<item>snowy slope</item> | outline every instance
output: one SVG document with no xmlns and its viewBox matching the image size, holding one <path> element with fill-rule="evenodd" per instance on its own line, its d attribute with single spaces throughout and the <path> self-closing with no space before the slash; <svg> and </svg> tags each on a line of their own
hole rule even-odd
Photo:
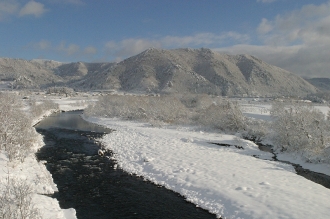
<svg viewBox="0 0 330 219">
<path fill-rule="evenodd" d="M 317 91 L 314 87 L 303 79 L 292 73 L 266 63 L 250 55 L 240 55 L 234 56 L 218 53 L 208 49 L 181 49 L 165 50 L 152 48 L 118 63 L 110 68 L 100 71 L 96 74 L 89 74 L 81 84 L 79 81 L 74 85 L 88 89 L 120 89 L 124 91 L 135 92 L 178 93 L 202 93 L 231 96 L 235 95 L 240 96 L 246 95 L 253 96 L 259 95 L 264 96 L 279 96 L 277 95 L 294 96 L 304 95 Z"/>
</svg>

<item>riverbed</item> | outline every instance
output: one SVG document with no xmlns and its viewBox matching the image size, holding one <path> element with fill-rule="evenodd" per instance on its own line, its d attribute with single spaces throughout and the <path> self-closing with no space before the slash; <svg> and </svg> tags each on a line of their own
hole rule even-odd
<svg viewBox="0 0 330 219">
<path fill-rule="evenodd" d="M 186 201 L 184 197 L 179 194 L 165 188 L 149 182 L 140 177 L 128 173 L 117 167 L 116 161 L 112 159 L 112 151 L 107 150 L 104 156 L 99 156 L 97 152 L 103 146 L 96 140 L 106 134 L 116 131 L 87 122 L 80 117 L 81 111 L 54 114 L 43 120 L 36 126 L 36 130 L 44 136 L 45 146 L 38 151 L 37 156 L 38 159 L 47 161 L 46 166 L 52 175 L 59 191 L 52 196 L 59 201 L 61 208 L 75 208 L 78 219 L 97 218 L 101 219 L 110 218 L 216 218 L 216 216 L 203 209 L 196 207 L 196 205 Z"/>
</svg>

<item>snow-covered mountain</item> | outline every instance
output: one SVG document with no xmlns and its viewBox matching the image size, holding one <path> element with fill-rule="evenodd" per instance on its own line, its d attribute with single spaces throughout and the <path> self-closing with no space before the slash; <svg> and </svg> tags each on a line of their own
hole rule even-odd
<svg viewBox="0 0 330 219">
<path fill-rule="evenodd" d="M 216 53 L 208 49 L 177 49 L 171 50 L 149 49 L 139 54 L 129 58 L 112 66 L 104 71 L 97 74 L 87 74 L 84 81 L 76 83 L 75 86 L 96 89 L 120 89 L 126 91 L 157 92 L 162 92 L 166 93 L 179 92 L 207 93 L 221 95 L 267 95 L 271 96 L 284 95 L 292 95 L 297 96 L 315 92 L 316 88 L 300 77 L 292 73 L 266 63 L 250 55 L 238 55 L 234 56 Z"/>
<path fill-rule="evenodd" d="M 61 63 L 43 60 L 35 60 L 29 61 L 13 59 L 0 59 L 0 80 L 6 80 L 11 79 L 16 80 L 26 78 L 26 87 L 44 87 L 55 84 L 67 86 L 82 90 L 109 89 L 126 91 L 130 92 L 181 93 L 204 93 L 220 95 L 255 96 L 253 95 L 272 96 L 284 95 L 289 96 L 302 96 L 308 93 L 316 93 L 316 88 L 300 77 L 283 69 L 270 65 L 255 57 L 248 55 L 239 55 L 235 56 L 217 53 L 209 49 L 184 49 L 164 50 L 151 48 L 137 55 L 124 60 L 118 63 Z"/>
<path fill-rule="evenodd" d="M 87 73 L 91 73 L 102 71 L 113 63 L 85 63 L 81 62 L 71 63 L 63 63 L 50 60 L 36 59 L 30 60 L 16 59 L 4 58 L 0 58 L 0 81 L 10 81 L 14 88 L 45 88 L 56 85 L 64 86 L 77 80 L 81 80 Z"/>
<path fill-rule="evenodd" d="M 330 91 L 330 78 L 309 78 L 311 79 L 306 79 L 307 81 L 319 89 L 323 91 Z"/>
<path fill-rule="evenodd" d="M 55 74 L 54 75 L 54 70 L 62 64 L 57 62 L 39 60 L 35 60 L 29 61 L 20 59 L 0 58 L 0 81 L 11 81 L 14 88 L 37 88 L 41 87 L 48 86 L 55 83 L 63 83 L 63 79 Z"/>
</svg>

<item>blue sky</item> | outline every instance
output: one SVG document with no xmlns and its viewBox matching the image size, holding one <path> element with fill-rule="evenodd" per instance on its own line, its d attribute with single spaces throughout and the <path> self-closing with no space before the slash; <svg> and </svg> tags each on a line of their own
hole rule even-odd
<svg viewBox="0 0 330 219">
<path fill-rule="evenodd" d="M 204 47 L 231 54 L 238 54 L 245 53 L 254 55 L 270 63 L 304 76 L 323 76 L 330 77 L 330 0 L 0 0 L 0 57 L 31 59 L 39 58 L 55 60 L 64 62 L 85 61 L 89 62 L 118 61 L 139 53 L 150 47 L 169 49 L 176 48 L 199 48 Z"/>
</svg>

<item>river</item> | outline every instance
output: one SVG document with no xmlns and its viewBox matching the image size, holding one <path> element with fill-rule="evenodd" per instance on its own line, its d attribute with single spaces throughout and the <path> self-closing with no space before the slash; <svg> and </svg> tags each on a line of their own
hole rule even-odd
<svg viewBox="0 0 330 219">
<path fill-rule="evenodd" d="M 45 165 L 52 175 L 55 183 L 57 184 L 58 190 L 52 197 L 58 199 L 61 208 L 74 208 L 78 219 L 87 219 L 96 218 L 100 219 L 113 218 L 210 218 L 216 218 L 216 216 L 203 209 L 197 207 L 193 204 L 186 201 L 184 197 L 179 194 L 162 187 L 146 181 L 141 177 L 129 174 L 118 168 L 115 160 L 111 159 L 112 155 L 112 151 L 107 151 L 105 156 L 99 156 L 97 152 L 101 145 L 96 140 L 106 134 L 111 134 L 112 130 L 87 122 L 80 117 L 81 111 L 70 111 L 72 112 L 57 113 L 50 116 L 43 120 L 35 127 L 38 132 L 44 136 L 45 146 L 40 149 L 36 154 L 38 160 L 43 160 L 47 161 Z"/>
</svg>

